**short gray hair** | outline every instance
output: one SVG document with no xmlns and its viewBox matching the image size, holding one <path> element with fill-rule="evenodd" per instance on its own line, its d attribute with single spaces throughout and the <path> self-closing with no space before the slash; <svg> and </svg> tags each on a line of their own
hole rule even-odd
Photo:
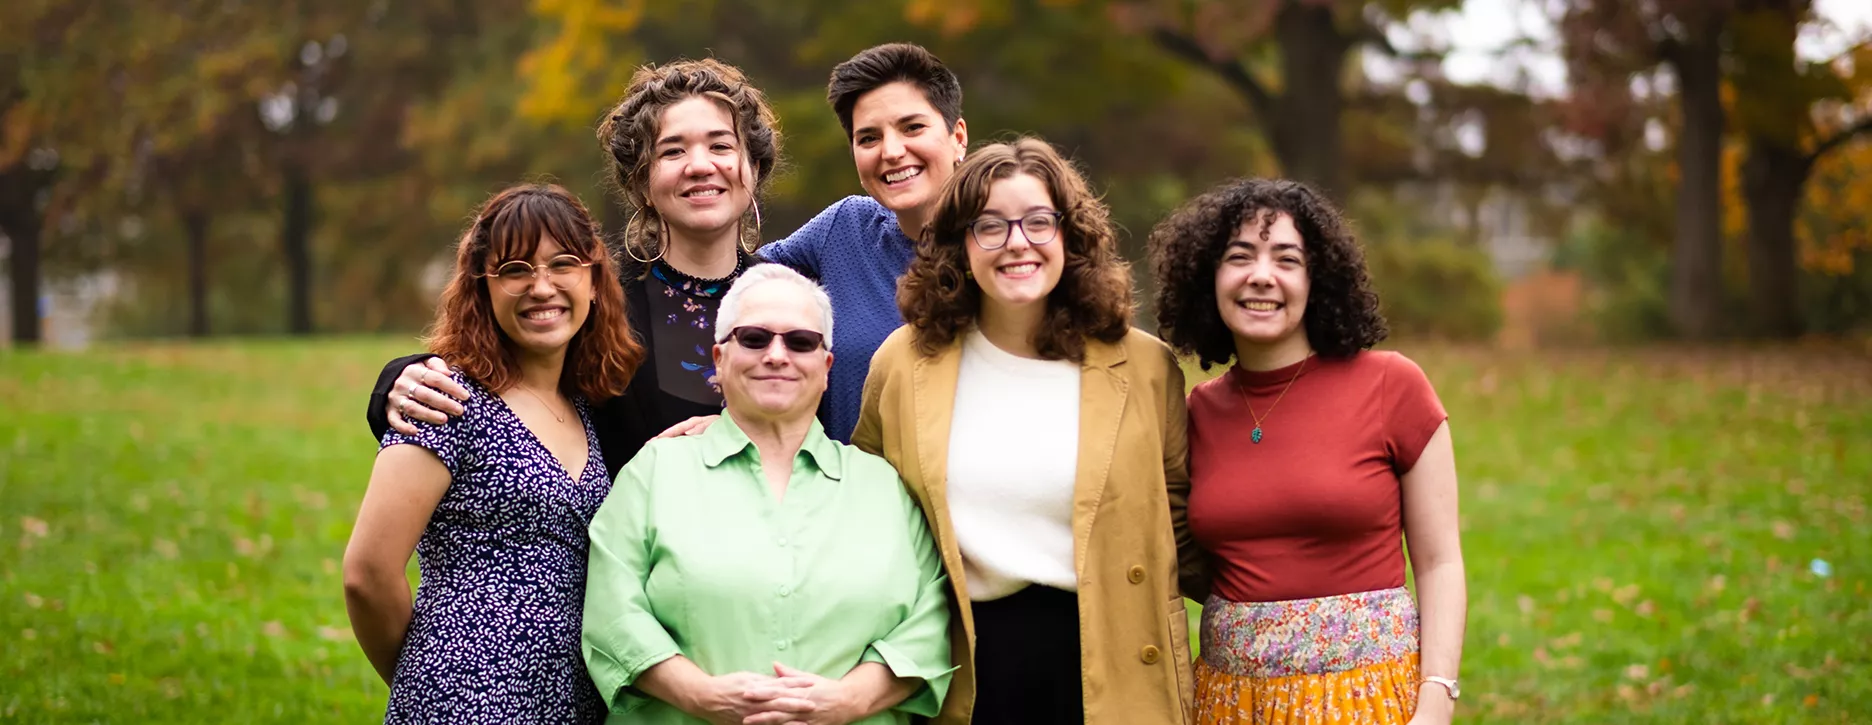
<svg viewBox="0 0 1872 725">
<path fill-rule="evenodd" d="M 784 282 L 793 284 L 806 291 L 821 311 L 822 332 L 827 350 L 831 348 L 833 337 L 833 313 L 830 299 L 823 287 L 790 268 L 777 263 L 761 263 L 753 266 L 744 271 L 732 285 L 720 304 L 714 330 L 714 338 L 717 343 L 725 342 L 730 332 L 736 325 L 740 316 L 741 299 L 748 290 L 768 282 Z"/>
</svg>

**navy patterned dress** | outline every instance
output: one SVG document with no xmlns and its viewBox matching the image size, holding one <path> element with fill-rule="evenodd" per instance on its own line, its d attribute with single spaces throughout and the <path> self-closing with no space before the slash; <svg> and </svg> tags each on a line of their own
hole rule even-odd
<svg viewBox="0 0 1872 725">
<path fill-rule="evenodd" d="M 417 546 L 421 579 L 414 601 L 414 611 L 392 683 L 385 723 L 598 723 L 604 718 L 603 705 L 586 671 L 579 646 L 588 552 L 587 528 L 611 486 L 585 401 L 574 401 L 586 433 L 589 459 L 582 470 L 572 477 L 499 396 L 457 372 L 454 378 L 471 392 L 464 415 L 440 427 L 418 422 L 422 434 L 413 438 L 390 430 L 381 445 L 414 444 L 435 453 L 451 473 L 451 482 Z"/>
</svg>

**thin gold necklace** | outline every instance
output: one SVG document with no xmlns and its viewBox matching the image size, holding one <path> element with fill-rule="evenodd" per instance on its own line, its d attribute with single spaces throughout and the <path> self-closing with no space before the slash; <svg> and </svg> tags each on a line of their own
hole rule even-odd
<svg viewBox="0 0 1872 725">
<path fill-rule="evenodd" d="M 1265 414 L 1256 415 L 1251 404 L 1246 382 L 1242 382 L 1238 387 L 1244 400 L 1244 404 L 1254 421 L 1254 426 L 1251 433 L 1251 442 L 1255 444 L 1262 442 L 1264 435 L 1261 424 L 1265 417 L 1271 414 L 1275 408 L 1303 371 L 1306 363 L 1310 359 L 1310 355 L 1301 361 L 1296 372 L 1278 395 Z"/>
<path fill-rule="evenodd" d="M 565 422 L 565 418 L 561 415 L 537 393 L 524 383 L 516 385 L 534 397 L 546 407 L 549 413 L 554 416 L 557 421 L 561 423 Z"/>
</svg>

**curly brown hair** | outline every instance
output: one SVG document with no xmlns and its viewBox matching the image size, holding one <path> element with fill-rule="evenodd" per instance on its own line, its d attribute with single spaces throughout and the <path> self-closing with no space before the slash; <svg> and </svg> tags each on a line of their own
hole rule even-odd
<svg viewBox="0 0 1872 725">
<path fill-rule="evenodd" d="M 508 188 L 486 201 L 459 242 L 453 275 L 443 292 L 427 340 L 430 350 L 494 392 L 504 392 L 520 382 L 520 370 L 512 343 L 494 318 L 487 277 L 501 261 L 531 259 L 544 234 L 559 243 L 567 252 L 592 263 L 593 309 L 569 344 L 560 381 L 560 391 L 597 403 L 621 395 L 645 354 L 631 332 L 616 265 L 587 209 L 572 193 L 557 185 L 529 184 Z"/>
<path fill-rule="evenodd" d="M 758 203 L 780 163 L 781 136 L 776 115 L 761 91 L 750 83 L 740 68 L 712 59 L 680 60 L 662 66 L 644 65 L 635 72 L 622 99 L 606 114 L 596 133 L 608 160 L 609 181 L 620 200 L 634 212 L 624 232 L 624 245 L 635 245 L 636 253 L 647 259 L 659 254 L 664 225 L 656 210 L 647 203 L 648 176 L 663 111 L 694 96 L 715 100 L 730 114 L 743 156 L 753 172 L 752 198 Z M 755 224 L 742 224 L 742 245 L 752 247 L 759 244 L 758 209 L 752 209 Z"/>
<path fill-rule="evenodd" d="M 1309 344 L 1321 357 L 1346 358 L 1385 339 L 1387 326 L 1379 310 L 1379 298 L 1369 278 L 1362 248 L 1339 210 L 1323 196 L 1301 182 L 1277 179 L 1236 179 L 1225 182 L 1179 207 L 1154 227 L 1147 242 L 1156 287 L 1155 304 L 1160 336 L 1180 353 L 1197 355 L 1204 368 L 1228 363 L 1236 356 L 1235 337 L 1220 317 L 1214 280 L 1226 246 L 1250 217 L 1269 225 L 1281 213 L 1290 216 L 1303 240 L 1310 288 L 1303 323 Z"/>
<path fill-rule="evenodd" d="M 993 183 L 1019 174 L 1031 175 L 1045 184 L 1063 218 L 1058 241 L 1064 245 L 1064 268 L 1057 286 L 1048 294 L 1046 315 L 1034 343 L 1042 359 L 1083 361 L 1087 338 L 1114 343 L 1126 336 L 1134 307 L 1129 266 L 1119 255 L 1107 207 L 1093 194 L 1083 176 L 1045 141 L 1026 136 L 1007 143 L 992 144 L 971 153 L 942 188 L 935 213 L 916 244 L 916 254 L 899 286 L 898 304 L 903 317 L 914 330 L 918 349 L 926 355 L 933 355 L 978 320 L 982 289 L 967 273 L 967 228 L 985 208 Z"/>
</svg>

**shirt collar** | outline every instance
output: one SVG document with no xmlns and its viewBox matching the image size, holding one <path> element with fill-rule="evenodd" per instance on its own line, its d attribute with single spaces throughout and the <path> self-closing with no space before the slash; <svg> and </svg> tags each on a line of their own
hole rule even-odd
<svg viewBox="0 0 1872 725">
<path fill-rule="evenodd" d="M 720 418 L 703 433 L 704 462 L 710 468 L 715 468 L 728 459 L 736 456 L 754 447 L 751 441 L 725 409 Z M 837 444 L 825 435 L 822 423 L 815 416 L 800 448 L 821 472 L 831 479 L 838 480 L 842 478 L 842 458 Z"/>
</svg>

